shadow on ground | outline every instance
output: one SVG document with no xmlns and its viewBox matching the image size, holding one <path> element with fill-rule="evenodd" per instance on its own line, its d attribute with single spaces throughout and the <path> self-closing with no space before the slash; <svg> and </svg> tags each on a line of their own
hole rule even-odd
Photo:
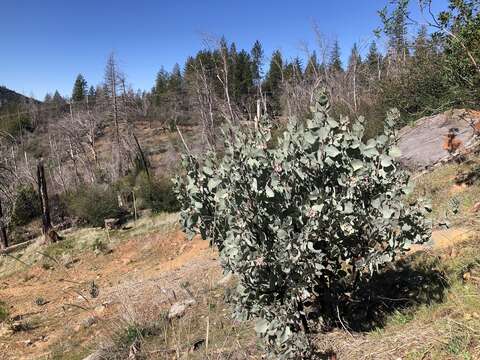
<svg viewBox="0 0 480 360">
<path fill-rule="evenodd" d="M 441 269 L 440 262 L 438 258 L 419 253 L 397 262 L 370 278 L 358 281 L 353 285 L 338 286 L 336 290 L 322 296 L 320 302 L 314 308 L 320 311 L 309 314 L 309 319 L 314 323 L 318 321 L 318 316 L 323 316 L 323 325 L 322 332 L 327 332 L 336 328 L 346 328 L 350 331 L 355 332 L 369 331 L 384 326 L 389 315 L 398 312 L 403 312 L 407 313 L 420 305 L 442 302 L 446 290 L 449 286 Z"/>
<path fill-rule="evenodd" d="M 406 259 L 400 260 L 388 268 L 372 277 L 369 281 L 365 281 L 357 286 L 350 299 L 340 304 L 339 309 L 343 322 L 353 331 L 367 331 L 384 326 L 389 315 L 398 311 L 406 311 L 421 305 L 442 302 L 448 285 L 444 275 L 439 269 L 439 259 L 425 256 L 424 254 L 416 254 Z"/>
</svg>

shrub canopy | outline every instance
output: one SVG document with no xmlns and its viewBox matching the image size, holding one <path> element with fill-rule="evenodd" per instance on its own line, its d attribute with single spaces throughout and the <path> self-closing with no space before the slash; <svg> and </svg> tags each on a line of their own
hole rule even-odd
<svg viewBox="0 0 480 360">
<path fill-rule="evenodd" d="M 258 319 L 256 328 L 274 358 L 283 359 L 309 357 L 312 353 L 308 334 L 325 326 L 332 319 L 338 319 L 338 301 L 346 299 L 360 278 L 368 278 L 412 244 L 425 242 L 430 236 L 430 225 L 424 216 L 426 208 L 420 204 L 408 204 L 404 202 L 409 180 L 408 175 L 399 169 L 395 159 L 399 154 L 392 126 L 396 113 L 389 114 L 383 134 L 366 142 L 362 141 L 364 128 L 362 118 L 351 122 L 346 118 L 334 119 L 328 115 L 328 99 L 321 94 L 312 110 L 312 117 L 304 122 L 291 121 L 283 135 L 274 144 L 268 122 L 264 120 L 257 129 L 232 127 L 226 133 L 225 150 L 221 157 L 211 151 L 200 160 L 190 155 L 184 157 L 186 176 L 176 179 L 176 188 L 182 208 L 182 225 L 191 236 L 198 233 L 219 247 L 223 268 L 238 275 L 238 285 L 233 295 L 235 314 L 241 318 L 254 317 Z"/>
<path fill-rule="evenodd" d="M 67 205 L 69 213 L 89 225 L 97 227 L 103 226 L 105 218 L 115 218 L 121 216 L 124 211 L 119 207 L 116 193 L 114 192 L 112 188 L 95 185 L 87 187 L 81 187 L 74 193 L 70 194 L 67 198 Z"/>
</svg>

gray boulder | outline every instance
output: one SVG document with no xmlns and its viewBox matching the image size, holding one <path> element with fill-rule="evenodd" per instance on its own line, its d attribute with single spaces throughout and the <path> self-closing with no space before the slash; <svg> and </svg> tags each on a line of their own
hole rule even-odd
<svg viewBox="0 0 480 360">
<path fill-rule="evenodd" d="M 411 169 L 419 170 L 428 168 L 448 157 L 449 153 L 443 146 L 446 136 L 451 129 L 456 129 L 456 138 L 461 140 L 462 144 L 461 148 L 468 148 L 472 144 L 475 137 L 474 130 L 475 124 L 480 123 L 480 113 L 478 112 L 461 109 L 456 109 L 436 115 L 422 118 L 416 121 L 413 125 L 402 128 L 399 132 L 399 141 L 398 145 L 402 152 L 400 162 L 405 166 Z"/>
</svg>

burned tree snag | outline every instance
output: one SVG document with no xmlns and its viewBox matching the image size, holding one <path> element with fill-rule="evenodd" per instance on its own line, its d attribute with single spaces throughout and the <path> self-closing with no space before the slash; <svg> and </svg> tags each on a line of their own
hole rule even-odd
<svg viewBox="0 0 480 360">
<path fill-rule="evenodd" d="M 6 249 L 8 246 L 8 241 L 5 222 L 3 215 L 1 199 L 0 200 L 0 249 Z"/>
<path fill-rule="evenodd" d="M 46 243 L 53 243 L 62 239 L 56 232 L 53 227 L 51 223 L 50 211 L 48 199 L 47 186 L 45 176 L 43 160 L 40 160 L 37 165 L 37 175 L 38 191 L 39 197 L 42 213 L 42 232 Z"/>
</svg>

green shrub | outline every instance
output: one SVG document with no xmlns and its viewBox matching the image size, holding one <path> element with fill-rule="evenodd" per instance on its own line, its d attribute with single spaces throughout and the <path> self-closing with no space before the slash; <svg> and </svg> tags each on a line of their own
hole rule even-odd
<svg viewBox="0 0 480 360">
<path fill-rule="evenodd" d="M 179 210 L 179 204 L 174 191 L 172 182 L 168 179 L 158 179 L 150 177 L 150 180 L 144 172 L 143 172 L 138 175 L 136 183 L 137 197 L 140 203 L 140 208 L 147 208 L 152 209 L 153 212 L 175 212 Z"/>
<path fill-rule="evenodd" d="M 24 185 L 18 188 L 17 191 L 12 211 L 12 225 L 17 226 L 22 226 L 27 224 L 34 219 L 41 215 L 41 209 L 39 200 L 38 195 L 33 186 Z"/>
<path fill-rule="evenodd" d="M 218 246 L 223 268 L 238 275 L 238 285 L 232 296 L 238 318 L 258 318 L 256 332 L 263 338 L 269 353 L 274 359 L 294 359 L 311 358 L 313 350 L 309 334 L 338 324 L 338 304 L 349 300 L 351 292 L 413 243 L 421 243 L 429 239 L 431 226 L 425 219 L 427 208 L 419 204 L 405 204 L 403 200 L 407 191 L 408 175 L 398 169 L 395 159 L 399 154 L 392 128 L 395 115 L 389 114 L 384 134 L 363 143 L 363 118 L 352 122 L 345 118 L 334 119 L 328 115 L 328 99 L 321 95 L 312 109 L 313 117 L 304 123 L 292 121 L 276 144 L 272 144 L 269 125 L 265 120 L 257 130 L 233 128 L 226 132 L 225 149 L 221 158 L 211 151 L 200 162 L 191 155 L 184 157 L 185 177 L 176 179 L 176 189 L 182 208 L 182 223 L 189 236 L 199 232 L 204 239 L 210 239 Z"/>
<path fill-rule="evenodd" d="M 0 130 L 9 134 L 15 137 L 19 135 L 25 131 L 33 131 L 33 127 L 31 121 L 29 117 L 25 115 L 21 115 L 11 114 L 10 116 L 6 116 L 5 120 L 0 121 Z"/>
<path fill-rule="evenodd" d="M 123 212 L 119 206 L 116 194 L 111 188 L 95 185 L 93 186 L 86 186 L 79 189 L 67 197 L 67 205 L 69 214 L 80 219 L 89 225 L 97 227 L 103 226 L 105 218 L 115 218 L 121 216 Z"/>
</svg>

